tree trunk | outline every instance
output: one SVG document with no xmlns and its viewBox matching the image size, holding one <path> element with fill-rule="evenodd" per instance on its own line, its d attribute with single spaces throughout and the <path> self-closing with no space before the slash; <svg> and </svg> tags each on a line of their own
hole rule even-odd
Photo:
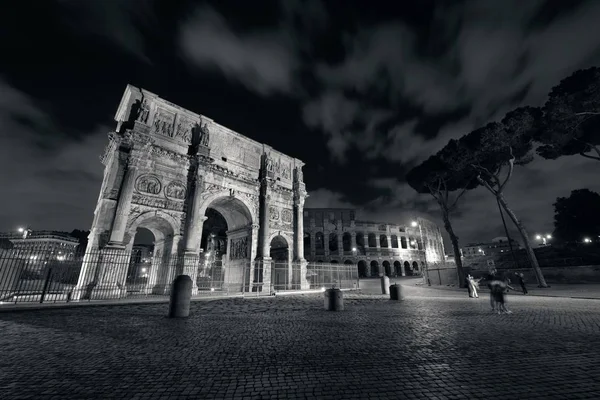
<svg viewBox="0 0 600 400">
<path fill-rule="evenodd" d="M 538 286 L 542 288 L 547 288 L 548 286 L 543 275 L 534 252 L 531 246 L 528 234 L 525 228 L 516 216 L 513 211 L 509 208 L 505 199 L 502 193 L 497 194 L 497 198 L 499 202 L 502 206 L 510 218 L 518 229 L 523 239 L 523 240 L 527 254 L 535 274 L 538 281 Z"/>
<path fill-rule="evenodd" d="M 444 226 L 450 237 L 452 244 L 455 257 L 455 260 L 458 277 L 459 282 L 458 283 L 460 288 L 465 288 L 465 274 L 462 265 L 462 261 L 459 248 L 458 239 L 454 232 L 451 224 L 449 218 L 449 214 L 446 209 L 442 208 L 442 212 L 444 224 Z"/>
</svg>

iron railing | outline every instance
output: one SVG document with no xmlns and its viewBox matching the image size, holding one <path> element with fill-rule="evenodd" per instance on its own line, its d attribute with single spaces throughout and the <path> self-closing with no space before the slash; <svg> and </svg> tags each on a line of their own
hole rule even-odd
<svg viewBox="0 0 600 400">
<path fill-rule="evenodd" d="M 344 264 L 268 262 L 244 260 L 227 261 L 187 255 L 167 255 L 155 251 L 155 255 L 142 256 L 139 252 L 116 248 L 90 249 L 84 252 L 63 251 L 55 247 L 43 246 L 25 249 L 0 249 L 0 304 L 35 302 L 39 303 L 141 298 L 169 296 L 171 284 L 177 275 L 188 274 L 194 282 L 193 296 L 271 295 L 277 292 L 312 290 L 333 287 L 352 289 L 357 288 L 358 273 L 355 265 Z"/>
</svg>

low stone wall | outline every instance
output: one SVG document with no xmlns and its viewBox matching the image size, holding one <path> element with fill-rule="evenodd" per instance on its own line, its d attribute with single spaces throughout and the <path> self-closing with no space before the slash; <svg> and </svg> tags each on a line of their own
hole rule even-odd
<svg viewBox="0 0 600 400">
<path fill-rule="evenodd" d="M 581 283 L 600 283 L 600 265 L 592 265 L 590 266 L 556 267 L 545 267 L 541 268 L 542 272 L 547 283 L 570 283 L 574 284 Z M 513 283 L 517 282 L 514 276 L 515 272 L 523 273 L 527 284 L 536 284 L 537 282 L 534 272 L 530 267 L 526 269 L 498 269 L 498 273 L 506 275 L 510 278 Z M 471 271 L 469 268 L 465 268 L 465 272 L 470 274 L 477 278 L 482 278 L 487 275 L 488 271 L 475 270 Z"/>
<path fill-rule="evenodd" d="M 458 286 L 458 276 L 457 272 L 456 267 L 450 268 L 446 267 L 444 268 L 428 268 L 428 275 L 430 285 L 454 286 Z"/>
</svg>

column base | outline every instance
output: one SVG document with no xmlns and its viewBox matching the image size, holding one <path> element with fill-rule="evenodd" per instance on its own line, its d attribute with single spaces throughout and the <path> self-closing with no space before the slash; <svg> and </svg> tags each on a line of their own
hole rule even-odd
<svg viewBox="0 0 600 400">
<path fill-rule="evenodd" d="M 302 258 L 295 261 L 295 263 L 299 263 L 300 265 L 300 290 L 309 290 L 310 288 L 310 283 L 307 277 L 307 267 L 308 261 Z"/>
<path fill-rule="evenodd" d="M 255 268 L 258 269 L 258 276 L 256 280 L 252 284 L 252 292 L 266 292 L 273 293 L 274 291 L 272 285 L 272 271 L 271 267 L 272 259 L 269 257 L 263 257 L 255 259 Z"/>
</svg>

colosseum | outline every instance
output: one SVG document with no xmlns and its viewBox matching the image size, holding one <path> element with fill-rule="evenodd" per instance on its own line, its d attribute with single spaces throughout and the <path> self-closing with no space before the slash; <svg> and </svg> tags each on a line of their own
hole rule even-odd
<svg viewBox="0 0 600 400">
<path fill-rule="evenodd" d="M 403 225 L 357 220 L 355 209 L 325 208 L 304 208 L 304 253 L 307 260 L 313 262 L 340 263 L 357 265 L 359 277 L 398 276 L 419 275 L 427 265 L 444 261 L 444 248 L 440 229 L 432 222 L 422 218 L 418 218 Z"/>
</svg>

